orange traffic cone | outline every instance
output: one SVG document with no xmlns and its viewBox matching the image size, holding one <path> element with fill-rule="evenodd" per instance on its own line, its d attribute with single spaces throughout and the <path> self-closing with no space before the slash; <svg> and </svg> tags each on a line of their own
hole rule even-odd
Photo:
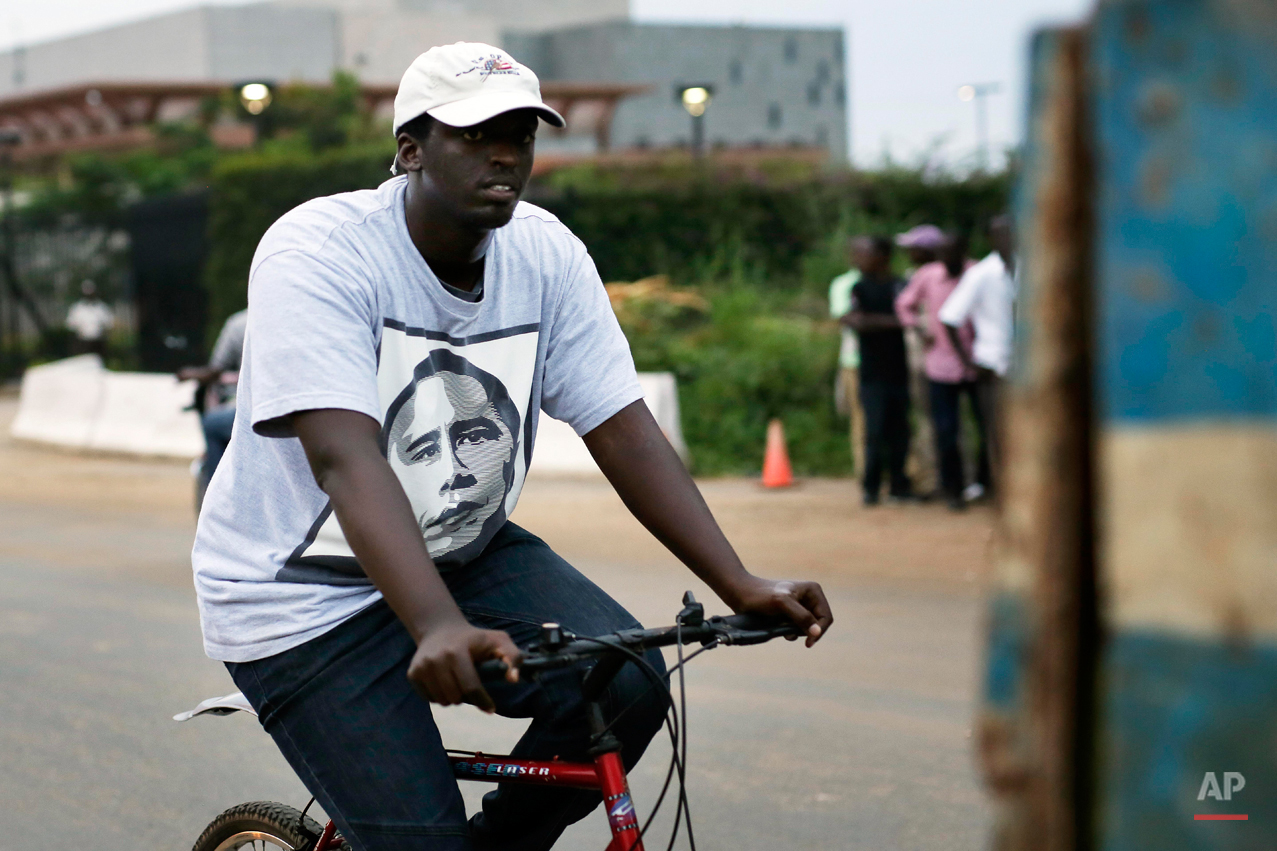
<svg viewBox="0 0 1277 851">
<path fill-rule="evenodd" d="M 787 451 L 782 423 L 779 419 L 774 419 L 769 422 L 762 476 L 763 487 L 773 488 L 786 487 L 793 485 L 793 474 Z"/>
</svg>

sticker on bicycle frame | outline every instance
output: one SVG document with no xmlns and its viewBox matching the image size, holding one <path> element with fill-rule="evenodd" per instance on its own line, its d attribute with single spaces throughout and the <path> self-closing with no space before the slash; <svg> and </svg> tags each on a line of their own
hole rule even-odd
<svg viewBox="0 0 1277 851">
<path fill-rule="evenodd" d="M 637 819 L 634 806 L 628 794 L 623 794 L 609 805 L 608 815 L 609 821 L 613 828 L 617 830 L 623 830 L 637 826 Z"/>
<path fill-rule="evenodd" d="M 474 777 L 501 777 L 532 776 L 547 777 L 551 774 L 549 767 L 530 767 L 522 765 L 501 763 L 467 762 L 456 762 L 454 766 L 454 773 Z"/>
</svg>

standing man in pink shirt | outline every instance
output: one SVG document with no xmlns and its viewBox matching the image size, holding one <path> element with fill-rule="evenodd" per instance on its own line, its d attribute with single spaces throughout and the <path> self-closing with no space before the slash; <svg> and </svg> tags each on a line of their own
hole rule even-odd
<svg viewBox="0 0 1277 851">
<path fill-rule="evenodd" d="M 895 310 L 903 326 L 916 328 L 925 344 L 924 370 L 929 384 L 930 411 L 939 461 L 941 485 L 950 509 L 964 509 L 965 472 L 959 438 L 961 397 L 967 395 L 981 433 L 976 475 L 976 482 L 988 489 L 989 470 L 981 411 L 976 399 L 975 371 L 969 366 L 974 336 L 970 322 L 958 329 L 957 342 L 963 347 L 961 352 L 954 347 L 954 340 L 946 333 L 939 317 L 940 310 L 972 263 L 966 258 L 967 244 L 963 237 L 947 236 L 938 261 L 920 266 L 895 301 Z"/>
<path fill-rule="evenodd" d="M 909 384 L 912 407 L 916 415 L 914 422 L 914 438 L 911 442 L 907 470 L 917 494 L 924 499 L 930 499 L 941 492 L 935 436 L 931 421 L 929 381 L 925 369 L 926 350 L 925 327 L 906 327 L 905 337 L 909 371 Z M 896 245 L 905 250 L 910 266 L 904 277 L 910 280 L 919 269 L 938 260 L 947 240 L 945 233 L 936 225 L 922 224 L 896 236 Z"/>
</svg>

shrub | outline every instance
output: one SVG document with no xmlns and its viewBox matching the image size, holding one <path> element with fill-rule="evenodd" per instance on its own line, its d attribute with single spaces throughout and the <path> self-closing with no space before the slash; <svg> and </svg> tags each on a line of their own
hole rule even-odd
<svg viewBox="0 0 1277 851">
<path fill-rule="evenodd" d="M 682 427 L 690 450 L 694 472 L 701 475 L 752 474 L 760 471 L 767 423 L 774 416 L 784 422 L 793 466 L 799 474 L 838 475 L 850 472 L 850 458 L 845 429 L 832 408 L 832 393 L 838 345 L 838 333 L 831 323 L 777 310 L 778 306 L 753 287 L 720 288 L 711 298 L 711 314 L 701 326 L 684 331 L 624 323 L 639 370 L 670 371 L 678 378 Z"/>
</svg>

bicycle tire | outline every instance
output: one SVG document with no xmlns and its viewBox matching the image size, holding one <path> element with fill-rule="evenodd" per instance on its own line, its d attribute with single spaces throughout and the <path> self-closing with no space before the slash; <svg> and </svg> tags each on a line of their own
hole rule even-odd
<svg viewBox="0 0 1277 851">
<path fill-rule="evenodd" d="M 295 851 L 309 847 L 322 831 L 319 823 L 292 807 L 275 802 L 259 801 L 236 805 L 219 814 L 204 830 L 191 851 L 236 851 L 240 848 L 257 848 L 256 842 L 268 842 L 280 851 Z M 350 851 L 350 846 L 343 841 L 341 851 Z"/>
</svg>

